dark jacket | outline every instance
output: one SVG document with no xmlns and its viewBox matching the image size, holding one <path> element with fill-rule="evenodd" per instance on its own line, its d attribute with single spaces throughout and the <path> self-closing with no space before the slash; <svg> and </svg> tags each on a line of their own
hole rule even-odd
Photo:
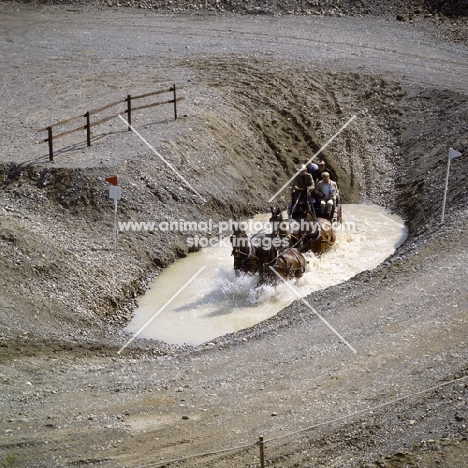
<svg viewBox="0 0 468 468">
<path fill-rule="evenodd" d="M 297 187 L 299 190 L 312 189 L 314 188 L 314 182 L 311 175 L 307 173 L 303 175 L 299 174 L 297 175 L 294 180 L 294 189 Z"/>
</svg>

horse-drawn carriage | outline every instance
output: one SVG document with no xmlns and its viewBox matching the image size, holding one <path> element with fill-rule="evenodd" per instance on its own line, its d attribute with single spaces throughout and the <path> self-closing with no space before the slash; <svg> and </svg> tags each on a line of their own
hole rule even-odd
<svg viewBox="0 0 468 468">
<path fill-rule="evenodd" d="M 335 236 L 330 219 L 326 219 L 318 216 L 314 206 L 306 204 L 305 208 L 298 203 L 299 209 L 289 214 L 289 219 L 283 218 L 282 211 L 279 207 L 270 208 L 272 215 L 269 220 L 271 227 L 271 232 L 261 231 L 250 236 L 240 227 L 235 228 L 231 240 L 233 247 L 232 254 L 234 258 L 234 271 L 253 274 L 259 273 L 261 280 L 274 277 L 275 273 L 286 278 L 301 277 L 305 271 L 306 265 L 305 252 L 311 252 L 320 255 L 335 242 Z M 338 216 L 337 210 L 341 207 L 336 207 L 334 216 Z"/>
<path fill-rule="evenodd" d="M 277 207 L 271 208 L 271 232 L 262 231 L 249 237 L 246 232 L 236 228 L 231 238 L 233 248 L 234 270 L 249 273 L 259 273 L 262 280 L 265 274 L 275 273 L 283 277 L 302 276 L 305 270 L 306 261 L 303 253 L 310 251 L 320 256 L 329 246 L 334 244 L 336 239 L 333 227 L 334 222 L 341 222 L 341 207 L 338 189 L 336 183 L 330 181 L 328 172 L 322 172 L 322 179 L 313 190 L 312 178 L 306 171 L 306 166 L 303 166 L 294 181 L 291 202 L 288 206 L 288 220 L 283 218 L 281 209 Z"/>
</svg>

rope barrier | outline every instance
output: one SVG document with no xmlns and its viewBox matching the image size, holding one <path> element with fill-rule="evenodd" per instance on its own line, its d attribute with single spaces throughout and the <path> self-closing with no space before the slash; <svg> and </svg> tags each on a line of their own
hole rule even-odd
<svg viewBox="0 0 468 468">
<path fill-rule="evenodd" d="M 302 432 L 306 432 L 319 427 L 337 422 L 357 415 L 362 414 L 379 409 L 409 398 L 415 396 L 423 394 L 435 390 L 464 379 L 468 378 L 468 375 L 463 377 L 432 387 L 431 388 L 403 396 L 385 403 L 363 410 L 360 410 L 342 417 L 337 418 L 321 423 L 290 433 L 268 439 L 265 440 L 265 443 L 296 435 Z"/>
<path fill-rule="evenodd" d="M 252 443 L 215 451 L 185 456 L 180 458 L 163 461 L 156 462 L 149 464 L 137 467 L 138 468 L 146 468 L 158 466 L 181 461 L 193 458 L 196 458 L 211 455 L 215 455 L 243 449 L 253 447 L 259 444 L 256 442 Z"/>
<path fill-rule="evenodd" d="M 384 403 L 375 406 L 364 410 L 360 410 L 350 414 L 310 426 L 306 428 L 264 440 L 263 443 L 271 442 L 289 437 L 340 421 L 388 406 L 415 396 L 430 392 L 457 382 L 467 379 L 468 375 L 464 376 L 421 391 L 412 393 Z M 138 467 L 136 468 L 146 468 L 160 466 L 189 459 L 220 454 L 252 447 L 259 445 L 260 443 L 257 442 L 215 451 L 191 455 L 169 460 L 156 462 Z"/>
</svg>

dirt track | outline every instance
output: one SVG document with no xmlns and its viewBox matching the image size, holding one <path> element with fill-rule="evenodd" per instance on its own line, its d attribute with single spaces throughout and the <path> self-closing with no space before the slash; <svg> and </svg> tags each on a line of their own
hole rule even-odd
<svg viewBox="0 0 468 468">
<path fill-rule="evenodd" d="M 377 18 L 163 15 L 143 11 L 0 4 L 2 88 L 0 246 L 0 383 L 1 389 L 0 462 L 12 453 L 18 466 L 140 466 L 173 458 L 255 442 L 260 434 L 272 438 L 367 408 L 467 375 L 468 271 L 467 205 L 468 183 L 465 158 L 468 153 L 468 49 L 440 38 L 440 29 L 425 19 L 411 24 Z M 188 254 L 184 237 L 159 234 L 121 234 L 117 255 L 108 247 L 112 213 L 103 178 L 117 172 L 124 191 L 120 214 L 123 219 L 220 219 L 249 215 L 267 208 L 265 200 L 353 114 L 359 118 L 323 153 L 349 203 L 368 200 L 388 206 L 405 217 L 411 232 L 407 243 L 378 269 L 308 298 L 359 352 L 355 355 L 303 307 L 295 303 L 266 323 L 195 349 L 141 341 L 120 356 L 115 353 L 128 337 L 120 330 L 148 279 L 175 258 Z M 310 466 L 465 466 L 468 380 L 461 380 L 443 388 L 266 445 L 268 464 L 275 467 Z M 80 137 L 67 136 L 57 148 L 56 163 L 48 164 L 46 146 L 37 144 L 39 127 L 124 97 L 174 83 L 185 86 L 180 120 L 172 122 L 170 109 L 138 114 L 134 123 L 156 148 L 186 175 L 208 201 L 203 205 L 117 120 L 98 128 L 88 150 Z M 180 463 L 192 467 L 258 466 L 257 447 Z M 453 162 L 446 224 L 438 224 L 448 146 L 461 150 L 464 157 Z"/>
</svg>

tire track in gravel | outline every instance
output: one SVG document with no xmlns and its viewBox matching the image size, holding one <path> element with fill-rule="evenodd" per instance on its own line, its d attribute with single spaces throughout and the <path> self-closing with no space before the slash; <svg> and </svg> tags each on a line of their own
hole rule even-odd
<svg viewBox="0 0 468 468">
<path fill-rule="evenodd" d="M 373 174 L 365 168 L 373 166 L 387 178 L 391 173 L 389 166 L 376 164 L 375 152 L 368 149 L 369 141 L 385 138 L 391 146 L 392 136 L 384 137 L 384 132 L 392 132 L 378 114 L 397 115 L 391 108 L 403 95 L 400 85 L 378 77 L 369 77 L 352 74 L 335 74 L 308 68 L 297 67 L 289 63 L 281 65 L 273 60 L 254 60 L 241 57 L 219 58 L 204 60 L 198 57 L 192 61 L 183 61 L 184 66 L 192 67 L 201 72 L 207 85 L 225 93 L 231 105 L 242 113 L 251 126 L 255 127 L 269 149 L 268 156 L 263 162 L 278 167 L 288 176 L 283 183 L 296 171 L 298 165 L 311 158 L 348 118 L 355 114 L 359 115 L 358 119 L 340 135 L 323 153 L 321 157 L 325 158 L 334 178 L 342 187 L 343 193 L 352 200 L 359 200 L 361 190 L 372 191 L 376 181 Z M 371 114 L 362 113 L 364 106 L 369 106 Z M 355 174 L 356 170 L 360 171 L 359 184 Z"/>
<path fill-rule="evenodd" d="M 56 170 L 57 182 L 41 187 L 51 168 L 33 168 L 1 193 L 21 221 L 29 246 L 19 265 L 7 265 L 22 253 L 9 242 L 1 242 L 6 275 L 0 281 L 13 285 L 7 291 L 17 306 L 2 317 L 15 333 L 13 320 L 34 320 L 41 294 L 52 292 L 49 277 L 31 280 L 27 273 L 32 258 L 39 266 L 56 259 L 64 264 L 63 277 L 51 279 L 73 291 L 75 298 L 43 304 L 68 324 L 72 338 L 99 345 L 83 349 L 62 330 L 54 330 L 49 342 L 39 339 L 29 348 L 30 335 L 22 333 L 1 352 L 7 364 L 1 369 L 6 418 L 1 427 L 12 430 L 4 445 L 18 452 L 26 464 L 83 464 L 103 459 L 108 466 L 137 466 L 170 457 L 228 446 L 240 441 L 254 442 L 260 430 L 276 435 L 307 426 L 308 422 L 365 407 L 413 390 L 425 388 L 465 369 L 466 355 L 466 199 L 468 181 L 463 160 L 454 162 L 447 224 L 439 227 L 434 203 L 440 191 L 446 158 L 441 139 L 466 148 L 466 104 L 460 95 L 406 86 L 411 82 L 463 88 L 467 76 L 454 77 L 449 69 L 424 81 L 427 68 L 416 59 L 397 66 L 387 50 L 356 62 L 351 54 L 360 50 L 358 36 L 334 49 L 322 47 L 331 40 L 343 42 L 352 29 L 369 28 L 376 46 L 383 47 L 391 30 L 410 54 L 417 48 L 411 27 L 358 18 L 315 22 L 286 18 L 279 21 L 246 19 L 163 17 L 132 12 L 116 15 L 112 10 L 73 15 L 63 9 L 50 9 L 50 17 L 39 28 L 65 17 L 66 23 L 55 22 L 58 53 L 68 53 L 59 36 L 65 30 L 77 42 L 75 62 L 55 61 L 39 52 L 33 61 L 16 56 L 29 78 L 56 63 L 58 76 L 63 76 L 53 103 L 73 102 L 74 80 L 89 66 L 102 68 L 96 76 L 96 97 L 103 98 L 105 81 L 122 84 L 138 62 L 141 67 L 140 87 L 154 79 L 154 70 L 142 66 L 150 62 L 179 77 L 191 76 L 192 97 L 207 100 L 189 108 L 192 115 L 177 127 L 190 127 L 173 151 L 174 161 L 196 162 L 187 169 L 194 172 L 203 164 L 197 179 L 214 200 L 207 211 L 178 194 L 174 180 L 149 159 L 135 159 L 139 166 L 104 166 L 85 172 L 76 153 L 70 185 L 61 169 Z M 102 308 L 118 318 L 115 304 L 142 290 L 140 265 L 164 266 L 177 250 L 167 237 L 123 239 L 118 259 L 107 250 L 75 253 L 81 261 L 70 261 L 71 251 L 59 252 L 61 246 L 102 248 L 107 243 L 106 204 L 96 207 L 106 189 L 96 176 L 115 167 L 132 187 L 121 207 L 125 215 L 152 216 L 150 210 L 180 214 L 179 206 L 188 206 L 192 213 L 228 215 L 221 205 L 234 205 L 240 214 L 251 214 L 248 197 L 265 195 L 271 178 L 285 180 L 313 146 L 325 142 L 347 118 L 364 107 L 370 111 L 345 132 L 325 154 L 350 201 L 365 198 L 402 210 L 409 221 L 413 238 L 381 267 L 309 298 L 364 350 L 352 358 L 296 303 L 267 322 L 235 335 L 220 338 L 213 346 L 179 349 L 142 341 L 132 355 L 114 357 L 118 334 L 105 339 L 84 318 L 93 310 L 94 295 L 113 304 Z M 300 444 L 288 443 L 268 448 L 268 457 L 285 468 L 307 463 L 358 466 L 403 448 L 410 438 L 462 437 L 464 431 L 455 416 L 455 407 L 466 394 L 466 388 L 456 389 L 402 407 L 400 412 L 384 412 L 304 436 Z M 250 453 L 224 458 L 201 459 L 186 466 L 252 466 L 257 448 Z M 313 24 L 328 25 L 329 30 L 305 32 L 309 40 L 264 40 L 297 27 L 309 30 Z M 79 53 L 94 41 L 102 46 L 92 64 Z M 207 24 L 234 28 L 251 34 L 210 33 Z M 220 171 L 231 164 L 238 170 L 237 186 Z M 440 57 L 448 46 L 433 41 L 426 47 Z M 109 277 L 97 275 L 97 269 L 116 273 L 112 289 Z M 201 42 L 196 49 L 189 36 L 198 29 Z M 159 204 L 151 191 L 155 186 L 165 194 Z M 22 283 L 35 286 L 34 297 L 18 286 Z M 40 241 L 46 238 L 49 251 L 41 257 Z M 400 72 L 405 66 L 410 76 L 403 87 Z M 92 187 L 89 205 L 79 193 Z M 53 329 L 42 319 L 39 335 Z M 31 103 L 18 92 L 18 107 Z M 447 64 L 462 48 L 448 51 Z M 78 33 L 80 28 L 90 28 L 91 38 Z M 105 264 L 88 262 L 94 256 L 107 260 Z M 42 112 L 40 98 L 30 111 Z M 25 47 L 21 37 L 17 50 L 7 49 L 13 54 Z M 176 140 L 172 128 L 163 137 Z M 186 151 L 184 145 L 198 147 L 198 152 Z M 181 421 L 181 415 L 191 411 L 189 420 Z M 254 39 L 263 27 L 263 40 Z M 172 423 L 161 427 L 164 416 Z M 118 329 L 115 323 L 101 328 Z M 61 239 L 52 241 L 54 230 Z M 76 327 L 85 335 L 77 338 Z M 342 72 L 352 68 L 360 73 Z"/>
</svg>

